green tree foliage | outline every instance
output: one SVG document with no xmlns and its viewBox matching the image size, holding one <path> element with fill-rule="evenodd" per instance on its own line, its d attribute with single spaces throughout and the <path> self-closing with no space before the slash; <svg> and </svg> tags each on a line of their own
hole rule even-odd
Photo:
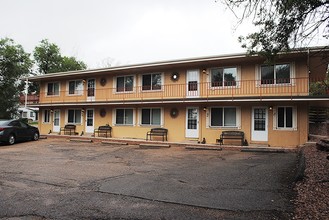
<svg viewBox="0 0 329 220">
<path fill-rule="evenodd" d="M 12 117 L 16 114 L 19 100 L 19 95 L 22 90 L 23 89 L 19 79 L 29 74 L 32 66 L 32 62 L 30 59 L 30 55 L 24 51 L 22 46 L 15 43 L 12 39 L 5 38 L 0 40 L 0 95 L 1 99 L 0 110 L 0 118 L 8 118 Z"/>
<path fill-rule="evenodd" d="M 39 74 L 45 74 L 57 72 L 62 72 L 78 70 L 83 70 L 87 68 L 87 65 L 83 61 L 79 61 L 74 57 L 61 56 L 60 48 L 55 44 L 49 42 L 46 38 L 40 42 L 40 45 L 36 46 L 33 54 L 34 58 Z M 30 83 L 29 88 L 29 93 L 38 92 L 39 88 L 37 83 Z"/>
<path fill-rule="evenodd" d="M 260 30 L 243 37 L 238 38 L 242 44 L 242 47 L 246 48 L 250 54 L 262 52 L 263 51 L 265 56 L 277 54 L 280 51 L 286 51 L 293 47 L 306 45 L 312 40 L 314 36 L 321 35 L 324 37 L 328 38 L 329 4 L 329 0 L 275 0 L 271 1 L 265 0 L 222 0 L 235 14 L 240 20 L 240 22 L 247 18 L 252 18 L 254 25 Z"/>
<path fill-rule="evenodd" d="M 34 55 L 34 59 L 38 67 L 39 73 L 44 74 L 57 72 L 61 72 L 78 70 L 82 70 L 87 68 L 87 66 L 84 62 L 80 61 L 79 61 L 74 57 L 61 56 L 60 48 L 56 45 L 57 44 L 51 43 L 46 39 L 45 39 L 41 41 L 39 46 L 36 46 L 33 55 Z"/>
</svg>

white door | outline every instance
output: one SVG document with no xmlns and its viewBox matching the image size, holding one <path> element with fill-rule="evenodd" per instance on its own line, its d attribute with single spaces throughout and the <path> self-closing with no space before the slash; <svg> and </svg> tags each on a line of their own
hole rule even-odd
<svg viewBox="0 0 329 220">
<path fill-rule="evenodd" d="M 199 78 L 199 70 L 188 70 L 187 73 L 187 78 L 186 76 L 187 82 L 187 97 L 199 97 Z"/>
<path fill-rule="evenodd" d="M 252 112 L 252 141 L 268 141 L 268 112 L 267 107 L 253 107 Z"/>
<path fill-rule="evenodd" d="M 88 79 L 87 82 L 87 101 L 95 101 L 95 79 Z"/>
<path fill-rule="evenodd" d="M 54 110 L 53 115 L 53 132 L 60 132 L 60 110 Z"/>
<path fill-rule="evenodd" d="M 199 136 L 199 109 L 196 107 L 188 107 L 186 110 L 186 137 L 191 138 L 198 138 Z"/>
<path fill-rule="evenodd" d="M 94 131 L 94 110 L 92 109 L 87 109 L 86 112 L 86 133 L 93 133 Z"/>
</svg>

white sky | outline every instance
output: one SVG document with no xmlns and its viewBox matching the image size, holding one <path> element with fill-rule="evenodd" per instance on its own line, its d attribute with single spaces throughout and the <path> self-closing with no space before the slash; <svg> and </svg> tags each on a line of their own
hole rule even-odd
<svg viewBox="0 0 329 220">
<path fill-rule="evenodd" d="M 238 36 L 252 32 L 253 27 L 250 23 L 238 27 L 237 31 L 234 28 L 237 21 L 231 12 L 220 3 L 213 0 L 0 0 L 0 38 L 8 37 L 14 39 L 16 43 L 21 44 L 27 52 L 32 53 L 34 48 L 43 39 L 48 39 L 59 46 L 63 55 L 74 56 L 83 61 L 91 68 L 104 67 L 109 61 L 112 66 L 130 64 L 195 57 L 244 52 L 237 40 Z"/>
</svg>

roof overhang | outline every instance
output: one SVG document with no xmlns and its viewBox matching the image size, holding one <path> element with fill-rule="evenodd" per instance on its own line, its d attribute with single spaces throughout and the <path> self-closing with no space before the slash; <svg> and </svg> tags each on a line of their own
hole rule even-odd
<svg viewBox="0 0 329 220">
<path fill-rule="evenodd" d="M 210 65 L 217 62 L 227 62 L 232 61 L 239 59 L 245 62 L 265 61 L 265 58 L 258 55 L 249 55 L 245 53 L 241 53 L 237 54 L 230 54 L 215 56 L 204 57 L 184 59 L 165 61 L 155 62 L 140 64 L 136 64 L 120 66 L 106 68 L 86 70 L 54 73 L 45 74 L 43 75 L 33 76 L 26 78 L 30 81 L 37 81 L 63 78 L 74 77 L 82 77 L 90 75 L 90 74 L 94 76 L 100 74 L 117 72 L 142 71 L 149 71 L 162 69 L 175 68 L 182 68 L 188 64 L 190 68 L 202 68 Z M 283 52 L 278 55 L 279 58 L 288 56 L 294 58 L 302 57 L 306 57 L 311 53 L 322 53 L 324 52 L 329 53 L 329 48 L 323 47 L 313 47 L 311 48 L 305 48 L 295 49 L 288 52 Z"/>
<path fill-rule="evenodd" d="M 176 105 L 180 103 L 183 104 L 194 104 L 217 103 L 253 103 L 268 102 L 266 103 L 273 102 L 299 102 L 318 103 L 322 103 L 328 105 L 329 103 L 329 96 L 321 97 L 297 96 L 299 97 L 250 97 L 236 98 L 204 99 L 200 98 L 194 99 L 172 99 L 156 100 L 152 100 L 120 101 L 95 102 L 84 102 L 78 103 L 74 102 L 56 103 L 43 103 L 29 105 L 35 107 L 78 107 L 76 106 L 82 107 L 103 106 L 110 106 L 133 105 L 133 106 L 144 105 L 174 104 Z"/>
</svg>

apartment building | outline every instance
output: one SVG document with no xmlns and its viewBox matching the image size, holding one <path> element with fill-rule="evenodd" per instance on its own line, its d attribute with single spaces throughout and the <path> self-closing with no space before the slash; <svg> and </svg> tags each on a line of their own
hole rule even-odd
<svg viewBox="0 0 329 220">
<path fill-rule="evenodd" d="M 75 124 L 78 133 L 84 135 L 91 135 L 98 126 L 107 125 L 112 126 L 112 138 L 145 139 L 146 134 L 151 128 L 160 127 L 168 129 L 168 141 L 173 142 L 196 141 L 206 140 L 207 143 L 215 143 L 222 131 L 230 130 L 243 131 L 248 143 L 272 146 L 297 146 L 305 143 L 308 139 L 308 109 L 310 105 L 328 105 L 329 94 L 314 94 L 311 90 L 313 83 L 323 81 L 327 74 L 329 50 L 324 48 L 309 48 L 301 50 L 296 50 L 278 55 L 274 62 L 268 63 L 263 57 L 256 55 L 236 54 L 139 64 L 81 71 L 63 72 L 30 77 L 28 81 L 35 81 L 40 83 L 39 103 L 32 106 L 39 107 L 39 127 L 41 134 L 58 133 L 65 124 Z"/>
</svg>

